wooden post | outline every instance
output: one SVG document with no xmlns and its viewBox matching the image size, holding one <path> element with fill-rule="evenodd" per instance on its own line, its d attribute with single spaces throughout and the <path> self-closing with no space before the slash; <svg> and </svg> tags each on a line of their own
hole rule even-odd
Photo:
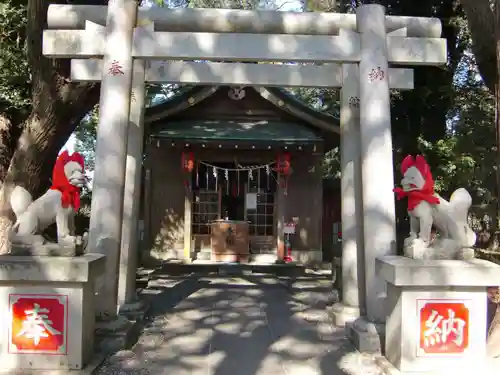
<svg viewBox="0 0 500 375">
<path fill-rule="evenodd" d="M 286 209 L 285 204 L 285 193 L 284 189 L 281 185 L 280 181 L 280 177 L 278 174 L 277 205 L 276 203 L 277 219 L 277 226 L 276 230 L 277 244 L 277 257 L 279 261 L 283 261 L 285 256 L 285 238 L 284 234 L 285 216 Z"/>
<path fill-rule="evenodd" d="M 152 186 L 152 172 L 150 168 L 146 167 L 144 178 L 144 230 L 143 245 L 148 251 L 148 255 L 152 245 L 151 234 L 151 216 L 152 194 L 151 190 Z"/>
<path fill-rule="evenodd" d="M 184 206 L 184 261 L 189 262 L 191 261 L 192 233 L 192 198 L 193 192 L 189 189 L 185 189 Z"/>
</svg>

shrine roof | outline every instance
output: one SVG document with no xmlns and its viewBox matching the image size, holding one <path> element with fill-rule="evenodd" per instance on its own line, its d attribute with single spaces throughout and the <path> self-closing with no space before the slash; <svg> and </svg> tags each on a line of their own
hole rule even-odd
<svg viewBox="0 0 500 375">
<path fill-rule="evenodd" d="M 318 111 L 301 102 L 291 94 L 279 88 L 273 87 L 250 87 L 259 93 L 261 97 L 280 109 L 320 130 L 326 132 L 340 134 L 340 122 L 338 118 Z M 204 100 L 215 94 L 221 88 L 216 86 L 193 86 L 182 89 L 177 95 L 166 101 L 152 106 L 145 111 L 145 123 L 155 123 L 168 117 L 175 115 Z"/>
<path fill-rule="evenodd" d="M 184 139 L 204 141 L 218 140 L 223 141 L 258 141 L 277 142 L 289 144 L 302 143 L 314 143 L 321 142 L 322 138 L 300 124 L 291 122 L 262 120 L 258 121 L 207 120 L 194 120 L 190 121 L 179 121 L 167 123 L 150 135 L 155 138 L 178 139 Z"/>
</svg>

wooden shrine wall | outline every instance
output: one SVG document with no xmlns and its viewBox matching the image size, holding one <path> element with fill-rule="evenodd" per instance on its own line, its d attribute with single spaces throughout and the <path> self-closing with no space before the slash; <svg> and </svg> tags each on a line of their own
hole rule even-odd
<svg viewBox="0 0 500 375">
<path fill-rule="evenodd" d="M 322 170 L 321 166 L 322 160 L 322 155 L 317 155 L 302 153 L 292 154 L 292 164 L 293 172 L 290 176 L 288 182 L 288 194 L 285 198 L 285 221 L 290 221 L 294 218 L 298 218 L 298 223 L 296 227 L 296 234 L 292 236 L 291 240 L 293 250 L 298 250 L 305 251 L 322 249 L 322 227 L 323 205 L 323 189 Z"/>
<path fill-rule="evenodd" d="M 172 147 L 169 142 L 165 142 L 157 149 L 155 141 L 147 145 L 147 158 L 146 167 L 151 171 L 150 178 L 149 207 L 144 207 L 145 223 L 145 248 L 154 258 L 163 259 L 180 256 L 184 247 L 184 207 L 185 187 L 183 183 L 183 174 L 180 166 L 182 149 Z M 322 238 L 322 207 L 323 193 L 321 167 L 321 155 L 314 155 L 304 152 L 292 153 L 293 174 L 289 177 L 288 188 L 288 194 L 285 198 L 285 220 L 288 221 L 298 217 L 297 233 L 292 239 L 293 250 L 321 250 Z M 230 162 L 236 156 L 240 162 L 260 163 L 264 164 L 276 158 L 276 151 L 200 150 L 195 153 L 195 158 L 210 162 Z"/>
</svg>

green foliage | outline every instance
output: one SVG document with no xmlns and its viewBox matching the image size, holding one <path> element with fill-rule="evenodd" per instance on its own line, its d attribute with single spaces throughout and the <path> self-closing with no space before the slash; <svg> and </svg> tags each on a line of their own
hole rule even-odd
<svg viewBox="0 0 500 375">
<path fill-rule="evenodd" d="M 474 68 L 467 71 L 467 80 L 456 90 L 453 107 L 450 112 L 453 116 L 448 134 L 443 138 L 434 143 L 418 140 L 425 155 L 431 153 L 437 158 L 433 170 L 437 184 L 437 188 L 442 191 L 450 192 L 458 187 L 465 187 L 472 193 L 475 204 L 487 204 L 494 203 L 496 199 L 496 153 L 496 143 L 494 117 L 494 97 L 477 77 L 477 72 Z"/>
<path fill-rule="evenodd" d="M 167 7 L 168 3 L 163 0 L 151 0 L 151 1 L 155 6 L 160 7 Z"/>
<path fill-rule="evenodd" d="M 2 107 L 2 111 L 8 112 L 12 110 L 25 108 L 30 105 L 31 100 L 30 97 L 30 68 L 27 60 L 26 37 L 26 3 L 22 1 L 6 0 L 0 0 L 0 104 Z"/>
<path fill-rule="evenodd" d="M 192 8 L 216 8 L 239 9 L 258 9 L 260 2 L 260 0 L 186 0 L 186 6 Z"/>
<path fill-rule="evenodd" d="M 76 139 L 75 146 L 75 150 L 83 155 L 85 159 L 87 171 L 93 171 L 95 164 L 95 151 L 98 120 L 98 105 L 96 105 L 92 111 L 81 122 L 75 131 L 74 135 Z"/>
<path fill-rule="evenodd" d="M 323 171 L 323 175 L 325 179 L 334 180 L 339 180 L 341 176 L 340 159 L 340 152 L 339 147 L 336 147 L 326 152 L 323 161 L 322 165 Z"/>
<path fill-rule="evenodd" d="M 181 91 L 193 86 L 188 85 L 170 84 L 151 84 L 146 86 L 146 94 L 145 103 L 146 107 L 153 106 L 170 99 Z"/>
</svg>

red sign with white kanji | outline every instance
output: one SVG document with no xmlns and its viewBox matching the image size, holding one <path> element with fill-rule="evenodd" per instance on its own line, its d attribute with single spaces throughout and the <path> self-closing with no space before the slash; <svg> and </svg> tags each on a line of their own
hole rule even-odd
<svg viewBox="0 0 500 375">
<path fill-rule="evenodd" d="M 64 295 L 49 294 L 45 295 L 19 294 L 9 294 L 9 302 L 11 317 L 11 323 L 9 333 L 9 353 L 25 353 L 54 354 L 63 355 L 67 354 L 67 325 L 68 297 Z"/>
<path fill-rule="evenodd" d="M 424 355 L 429 354 L 455 354 L 455 355 L 463 353 L 468 349 L 469 343 L 469 310 L 466 301 L 444 300 L 418 300 L 417 303 L 419 315 L 420 332 L 419 353 Z"/>
</svg>

